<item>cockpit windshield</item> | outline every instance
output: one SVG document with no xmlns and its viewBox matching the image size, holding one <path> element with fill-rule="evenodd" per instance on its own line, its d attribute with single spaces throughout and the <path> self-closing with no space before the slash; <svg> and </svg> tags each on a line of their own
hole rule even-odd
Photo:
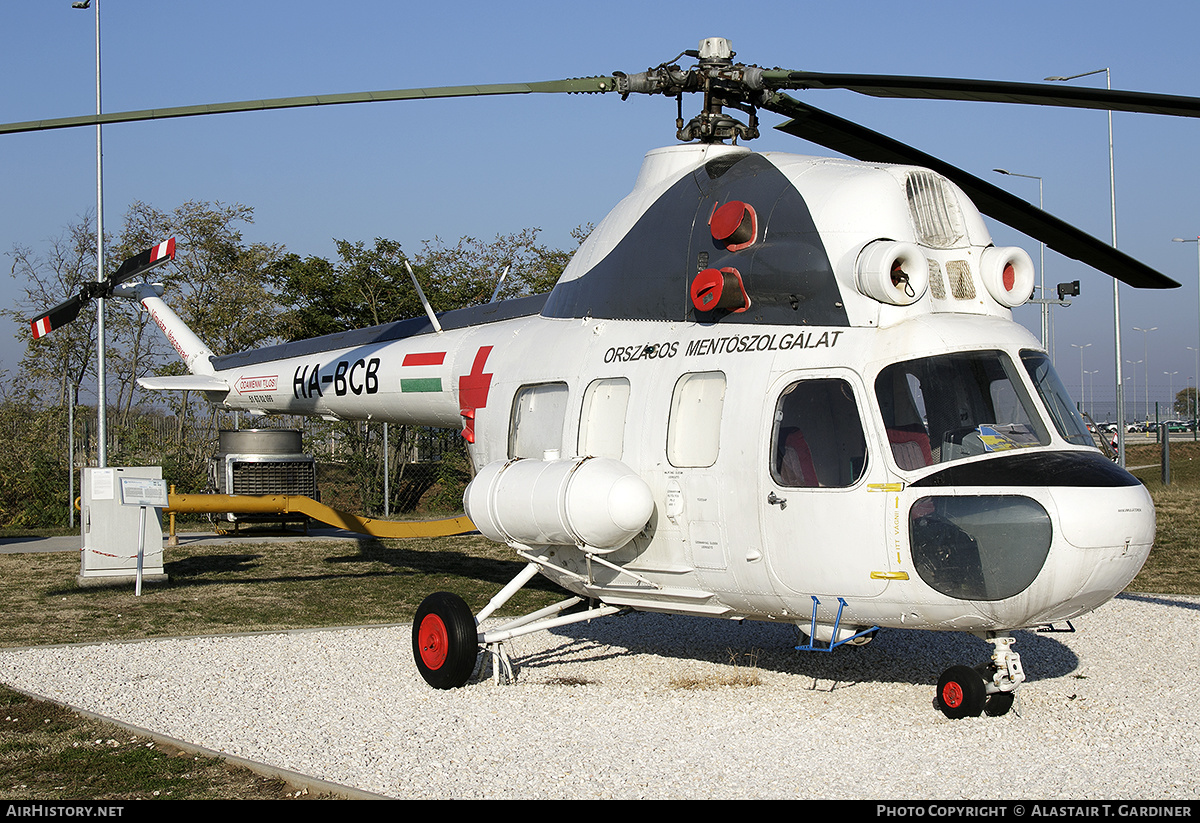
<svg viewBox="0 0 1200 823">
<path fill-rule="evenodd" d="M 884 368 L 875 381 L 875 391 L 895 461 L 901 470 L 914 470 L 971 456 L 1049 444 L 1049 433 L 1039 418 L 1017 370 L 1008 356 L 1000 351 L 975 351 L 945 354 L 897 363 Z"/>
</svg>

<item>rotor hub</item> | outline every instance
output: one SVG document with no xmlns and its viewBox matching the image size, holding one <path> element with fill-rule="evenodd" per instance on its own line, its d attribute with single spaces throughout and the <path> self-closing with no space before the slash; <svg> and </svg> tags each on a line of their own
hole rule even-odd
<svg viewBox="0 0 1200 823">
<path fill-rule="evenodd" d="M 686 51 L 679 56 L 694 57 L 698 62 L 692 69 L 683 69 L 673 61 L 634 75 L 615 74 L 619 92 L 624 98 L 633 93 L 658 94 L 675 97 L 679 102 L 679 113 L 677 117 L 677 138 L 686 142 L 697 140 L 706 143 L 752 139 L 759 136 L 755 102 L 763 90 L 762 69 L 733 62 L 736 54 L 726 38 L 708 38 L 701 41 L 699 49 Z M 682 98 L 685 93 L 702 93 L 704 97 L 703 107 L 700 113 L 685 123 L 682 113 Z M 725 112 L 724 108 L 735 108 L 748 114 L 748 122 L 742 122 Z"/>
</svg>

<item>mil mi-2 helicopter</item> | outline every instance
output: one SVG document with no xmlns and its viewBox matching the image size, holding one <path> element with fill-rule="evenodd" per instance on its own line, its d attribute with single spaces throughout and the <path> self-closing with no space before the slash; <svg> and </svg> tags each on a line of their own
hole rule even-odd
<svg viewBox="0 0 1200 823">
<path fill-rule="evenodd" d="M 678 145 L 649 151 L 632 191 L 591 233 L 551 292 L 441 313 L 366 329 L 216 357 L 169 310 L 146 271 L 171 259 L 166 247 L 33 321 L 35 335 L 67 321 L 98 292 L 139 299 L 171 340 L 192 374 L 142 380 L 145 388 L 198 390 L 229 409 L 460 428 L 477 471 L 464 496 L 465 512 L 483 535 L 510 546 L 528 565 L 477 614 L 451 592 L 432 593 L 421 605 L 412 627 L 415 665 L 431 687 L 454 688 L 469 682 L 484 651 L 494 655 L 497 675 L 513 673 L 505 642 L 519 635 L 632 610 L 790 623 L 815 651 L 868 642 L 881 627 L 971 632 L 995 649 L 983 664 L 952 666 L 938 680 L 934 704 L 949 718 L 1005 714 L 1025 677 L 1013 630 L 1060 625 L 1105 603 L 1134 579 L 1153 545 L 1156 512 L 1143 485 L 1099 452 L 1038 340 L 1012 319 L 1012 309 L 1032 298 L 1035 267 L 1025 250 L 994 246 L 983 213 L 1137 288 L 1171 288 L 1175 281 L 996 187 L 910 147 L 801 103 L 784 90 L 846 89 L 872 96 L 992 101 L 1199 116 L 1200 99 L 1021 83 L 767 70 L 737 62 L 728 40 L 702 40 L 690 69 L 668 62 L 644 72 L 548 82 L 297 98 L 82 117 L 0 127 L 5 132 L 306 105 L 519 93 L 661 94 L 679 99 Z M 777 128 L 855 159 L 752 152 L 741 144 L 757 136 L 760 109 L 787 117 Z M 574 595 L 553 607 L 495 626 L 482 625 L 539 572 Z M 685 123 L 681 101 L 688 92 L 704 96 L 700 114 Z"/>
</svg>

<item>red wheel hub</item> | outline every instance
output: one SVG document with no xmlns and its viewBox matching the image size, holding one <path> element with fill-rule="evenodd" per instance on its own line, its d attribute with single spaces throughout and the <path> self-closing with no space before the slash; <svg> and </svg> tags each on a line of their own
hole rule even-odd
<svg viewBox="0 0 1200 823">
<path fill-rule="evenodd" d="M 432 670 L 440 669 L 445 662 L 447 657 L 449 641 L 445 625 L 441 618 L 434 614 L 424 616 L 419 628 L 420 653 L 421 659 L 425 666 Z"/>
<path fill-rule="evenodd" d="M 955 682 L 950 682 L 945 685 L 942 691 L 942 700 L 945 705 L 951 708 L 957 708 L 962 705 L 964 698 L 963 692 L 961 686 Z"/>
</svg>

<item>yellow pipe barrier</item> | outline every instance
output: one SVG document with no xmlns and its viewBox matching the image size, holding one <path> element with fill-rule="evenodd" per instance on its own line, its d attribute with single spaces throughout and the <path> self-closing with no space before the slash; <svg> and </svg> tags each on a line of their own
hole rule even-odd
<svg viewBox="0 0 1200 823">
<path fill-rule="evenodd" d="M 412 538 L 449 536 L 469 533 L 475 530 L 473 523 L 465 516 L 431 521 L 395 521 L 367 518 L 334 509 L 306 496 L 292 495 L 231 495 L 209 494 L 172 494 L 168 498 L 167 512 L 262 514 L 302 514 L 329 525 L 357 533 L 383 538 Z"/>
</svg>

